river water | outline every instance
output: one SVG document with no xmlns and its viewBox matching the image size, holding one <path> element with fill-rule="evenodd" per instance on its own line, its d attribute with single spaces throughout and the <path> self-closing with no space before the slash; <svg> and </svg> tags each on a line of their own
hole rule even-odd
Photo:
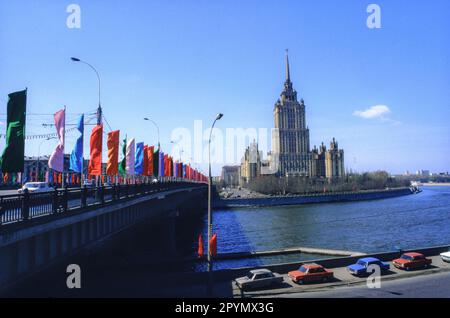
<svg viewBox="0 0 450 318">
<path fill-rule="evenodd" d="M 244 208 L 214 211 L 213 228 L 218 235 L 218 253 L 224 253 L 246 251 L 260 251 L 294 247 L 306 247 L 325 248 L 363 252 L 377 252 L 450 244 L 450 187 L 431 187 L 423 186 L 423 192 L 419 194 L 380 200 L 342 203 L 317 204 L 313 205 L 254 208 Z M 257 265 L 325 258 L 318 255 L 289 255 L 265 257 L 254 259 L 220 261 L 215 264 L 215 269 Z M 203 237 L 207 235 L 207 217 L 204 218 Z M 199 265 L 198 270 L 202 270 L 204 265 Z"/>
</svg>

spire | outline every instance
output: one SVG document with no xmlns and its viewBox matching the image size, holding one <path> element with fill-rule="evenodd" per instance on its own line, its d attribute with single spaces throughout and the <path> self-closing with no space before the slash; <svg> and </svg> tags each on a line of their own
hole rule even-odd
<svg viewBox="0 0 450 318">
<path fill-rule="evenodd" d="M 290 73 L 289 64 L 288 49 L 286 49 L 286 82 L 290 82 Z"/>
</svg>

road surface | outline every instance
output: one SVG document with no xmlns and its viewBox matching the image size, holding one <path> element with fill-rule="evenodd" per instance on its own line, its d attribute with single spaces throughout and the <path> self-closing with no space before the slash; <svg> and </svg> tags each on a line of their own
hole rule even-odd
<svg viewBox="0 0 450 318">
<path fill-rule="evenodd" d="M 423 275 L 384 282 L 379 289 L 367 288 L 364 284 L 363 286 L 341 287 L 329 289 L 321 291 L 315 291 L 299 293 L 295 293 L 287 295 L 280 295 L 280 297 L 291 298 L 450 298 L 450 272 L 444 272 L 427 275 Z"/>
</svg>

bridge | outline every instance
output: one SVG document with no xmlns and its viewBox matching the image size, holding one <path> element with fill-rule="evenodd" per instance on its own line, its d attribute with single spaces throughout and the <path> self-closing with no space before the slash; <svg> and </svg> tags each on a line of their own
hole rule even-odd
<svg viewBox="0 0 450 318">
<path fill-rule="evenodd" d="M 52 192 L 5 195 L 0 197 L 0 290 L 4 290 L 40 271 L 59 263 L 82 250 L 90 247 L 120 232 L 147 221 L 163 221 L 166 235 L 164 241 L 169 251 L 175 253 L 176 219 L 193 216 L 188 214 L 201 214 L 206 205 L 207 185 L 203 183 L 171 178 L 166 178 L 156 182 L 136 184 L 101 186 L 96 188 L 56 189 Z"/>
</svg>

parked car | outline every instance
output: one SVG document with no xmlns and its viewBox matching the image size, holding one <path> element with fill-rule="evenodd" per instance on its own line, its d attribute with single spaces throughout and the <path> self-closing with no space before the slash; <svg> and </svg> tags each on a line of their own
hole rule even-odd
<svg viewBox="0 0 450 318">
<path fill-rule="evenodd" d="M 313 263 L 305 264 L 300 266 L 298 270 L 292 271 L 288 273 L 288 277 L 289 276 L 293 282 L 301 284 L 305 283 L 316 282 L 326 282 L 331 280 L 334 276 L 333 272 L 327 269 L 320 265 Z"/>
<path fill-rule="evenodd" d="M 414 252 L 409 252 L 411 253 L 404 253 L 400 258 L 393 260 L 393 265 L 398 268 L 408 270 L 420 268 L 424 268 L 429 267 L 432 262 L 432 260 L 428 258 L 426 258 L 423 254 Z"/>
<path fill-rule="evenodd" d="M 279 284 L 283 282 L 283 277 L 276 273 L 274 273 L 267 269 L 260 269 L 256 270 L 251 270 L 247 276 L 242 277 L 235 279 L 235 283 L 240 289 L 245 290 L 261 288 L 267 287 Z"/>
<path fill-rule="evenodd" d="M 18 189 L 18 193 L 23 193 L 25 189 L 27 189 L 29 193 L 37 193 L 53 191 L 53 188 L 49 186 L 50 185 L 46 182 L 27 182 L 21 187 L 23 188 Z"/>
<path fill-rule="evenodd" d="M 444 252 L 440 254 L 441 258 L 444 262 L 450 262 L 450 249 L 448 252 Z"/>
<path fill-rule="evenodd" d="M 367 272 L 367 270 L 370 265 L 379 265 L 382 272 L 386 271 L 390 269 L 390 265 L 376 258 L 372 257 L 365 257 L 367 258 L 362 258 L 357 261 L 356 263 L 351 265 L 347 267 L 347 270 L 353 275 L 357 276 L 361 276 L 369 274 L 371 274 Z"/>
</svg>

